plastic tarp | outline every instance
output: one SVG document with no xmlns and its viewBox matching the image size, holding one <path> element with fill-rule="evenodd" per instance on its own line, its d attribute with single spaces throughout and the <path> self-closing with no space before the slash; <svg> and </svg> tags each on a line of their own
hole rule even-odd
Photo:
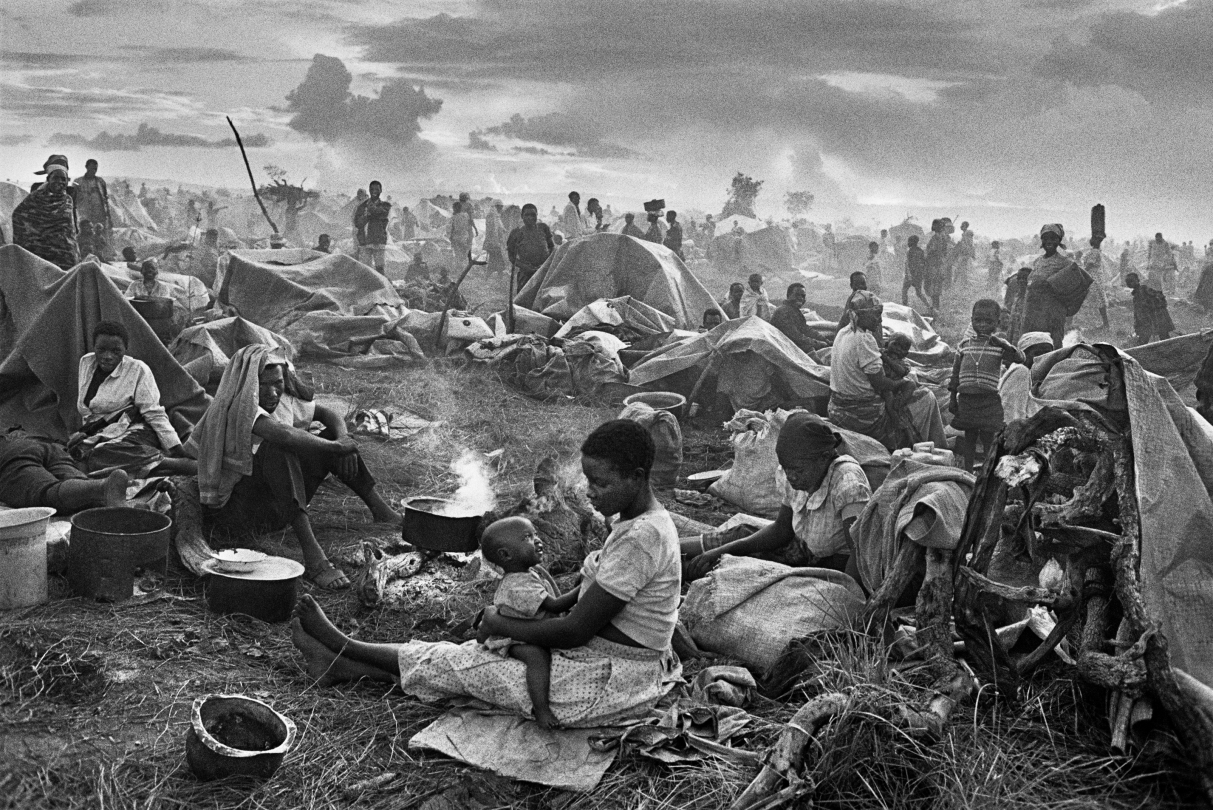
<svg viewBox="0 0 1213 810">
<path fill-rule="evenodd" d="M 162 402 L 174 427 L 183 433 L 191 429 L 210 403 L 201 386 L 178 363 L 96 263 L 85 262 L 66 272 L 15 245 L 0 246 L 0 427 L 15 425 L 64 440 L 80 424 L 76 408 L 78 359 L 91 349 L 91 331 L 100 320 L 123 322 L 131 336 L 128 354 L 150 365 L 160 391 Z"/>
<path fill-rule="evenodd" d="M 141 260 L 159 256 L 169 243 L 165 240 L 139 227 L 116 227 L 113 232 L 113 237 L 111 247 L 116 256 L 120 256 L 123 249 L 128 246 L 134 248 L 137 258 Z"/>
<path fill-rule="evenodd" d="M 567 319 L 583 307 L 599 300 L 630 296 L 672 317 L 679 328 L 697 328 L 706 309 L 720 309 L 711 294 L 678 257 L 666 247 L 620 234 L 602 232 L 568 242 L 557 248 L 514 298 L 516 304 L 561 320 Z"/>
<path fill-rule="evenodd" d="M 295 350 L 287 339 L 240 317 L 230 317 L 193 326 L 183 330 L 170 347 L 171 355 L 196 379 L 204 385 L 217 384 L 232 355 L 244 346 L 258 344 L 281 348 L 288 360 L 294 359 Z"/>
<path fill-rule="evenodd" d="M 665 334 L 674 330 L 675 323 L 673 318 L 629 296 L 614 299 L 597 301 L 584 307 L 576 313 L 556 332 L 555 337 L 562 338 L 574 332 L 581 332 L 606 326 L 620 328 L 646 335 Z"/>
<path fill-rule="evenodd" d="M 728 362 L 718 363 L 719 388 L 733 390 L 738 388 L 728 376 L 745 373 L 778 376 L 792 393 L 802 398 L 825 397 L 829 395 L 829 368 L 816 363 L 779 330 L 757 316 L 727 321 L 711 330 L 661 348 L 642 359 L 630 372 L 629 383 L 638 386 L 653 386 L 672 375 L 693 367 L 704 367 L 712 356 L 727 357 Z M 756 365 L 754 359 L 765 362 Z"/>
<path fill-rule="evenodd" d="M 1124 353 L 1136 359 L 1146 371 L 1165 377 L 1177 393 L 1183 394 L 1192 386 L 1201 367 L 1213 344 L 1213 330 L 1207 330 L 1196 333 L 1188 334 L 1127 349 Z"/>
<path fill-rule="evenodd" d="M 156 279 L 170 288 L 170 293 L 176 307 L 187 313 L 206 308 L 209 303 L 209 293 L 204 283 L 196 277 L 182 274 L 160 271 Z M 100 267 L 124 294 L 129 286 L 137 280 L 136 275 L 123 265 L 102 263 Z"/>
<path fill-rule="evenodd" d="M 374 313 L 378 306 L 400 307 L 404 304 L 389 281 L 370 268 L 347 256 L 325 254 L 309 250 L 232 251 L 224 276 L 217 281 L 219 303 L 235 307 L 240 316 L 279 333 L 305 313 L 319 311 L 360 316 Z"/>
<path fill-rule="evenodd" d="M 0 182 L 0 226 L 3 230 L 5 239 L 11 242 L 12 236 L 11 218 L 14 209 L 29 193 L 13 183 Z"/>
<path fill-rule="evenodd" d="M 931 364 L 946 361 L 952 354 L 952 348 L 941 339 L 930 324 L 913 308 L 892 302 L 885 301 L 882 323 L 885 340 L 895 333 L 904 334 L 910 338 L 912 347 L 909 357 L 917 362 Z"/>
<path fill-rule="evenodd" d="M 737 237 L 719 225 L 711 245 L 712 264 L 719 270 L 735 273 L 760 273 L 766 276 L 776 275 L 785 276 L 792 272 L 796 263 L 793 257 L 793 237 L 781 226 L 769 226 Z"/>
</svg>

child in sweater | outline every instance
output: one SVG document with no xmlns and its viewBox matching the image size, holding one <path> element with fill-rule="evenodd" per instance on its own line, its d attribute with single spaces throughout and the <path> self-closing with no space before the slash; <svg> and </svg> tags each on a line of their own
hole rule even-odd
<svg viewBox="0 0 1213 810">
<path fill-rule="evenodd" d="M 971 321 L 975 337 L 962 341 L 956 355 L 949 388 L 951 393 L 952 427 L 965 432 L 959 446 L 967 471 L 973 469 L 978 441 L 988 455 L 994 434 L 1004 426 L 1004 412 L 998 388 L 1004 362 L 1024 362 L 1023 354 L 1007 340 L 994 334 L 1001 316 L 1001 307 L 993 299 L 981 299 L 973 304 Z"/>
<path fill-rule="evenodd" d="M 556 583 L 540 564 L 542 546 L 533 524 L 524 517 L 510 517 L 493 522 L 484 532 L 480 542 L 483 558 L 504 570 L 504 575 L 496 591 L 493 603 L 502 615 L 521 619 L 540 619 L 569 610 L 574 599 L 561 599 Z M 517 642 L 511 639 L 493 637 L 485 642 L 486 647 L 523 662 L 526 668 L 526 683 L 536 721 L 541 727 L 552 728 L 560 725 L 549 704 L 551 652 L 545 648 Z M 574 590 L 570 594 L 575 597 L 578 591 Z"/>
</svg>

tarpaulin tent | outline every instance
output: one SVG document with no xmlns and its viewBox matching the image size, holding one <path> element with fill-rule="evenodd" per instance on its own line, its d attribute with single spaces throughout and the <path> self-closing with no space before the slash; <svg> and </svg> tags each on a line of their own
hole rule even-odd
<svg viewBox="0 0 1213 810">
<path fill-rule="evenodd" d="M 401 306 L 402 301 L 388 280 L 371 269 L 348 256 L 300 249 L 232 251 L 224 275 L 217 282 L 217 298 L 221 304 L 235 307 L 241 316 L 277 332 L 307 312 L 325 310 L 348 315 L 367 315 L 380 305 Z"/>
<path fill-rule="evenodd" d="M 641 360 L 630 372 L 629 384 L 653 388 L 674 375 L 692 368 L 704 369 L 712 358 L 717 358 L 714 367 L 718 376 L 718 390 L 729 395 L 734 408 L 765 406 L 757 401 L 770 391 L 776 379 L 795 397 L 805 399 L 829 396 L 829 368 L 816 363 L 779 330 L 757 316 L 727 321 L 709 331 L 660 348 Z"/>
<path fill-rule="evenodd" d="M 208 290 L 201 280 L 193 276 L 164 271 L 160 271 L 156 279 L 168 287 L 175 306 L 183 312 L 189 313 L 206 308 L 210 303 Z M 120 291 L 125 294 L 130 285 L 141 278 L 140 274 L 130 270 L 124 265 L 100 263 L 100 267 Z"/>
<path fill-rule="evenodd" d="M 135 251 L 137 259 L 141 261 L 150 258 L 159 256 L 169 243 L 164 239 L 140 227 L 116 227 L 113 232 L 111 247 L 115 255 L 120 255 L 124 247 L 132 247 Z"/>
<path fill-rule="evenodd" d="M 556 332 L 555 337 L 563 338 L 576 333 L 608 327 L 607 332 L 623 331 L 638 335 L 654 335 L 672 332 L 675 327 L 672 317 L 628 296 L 615 299 L 604 299 L 588 305 L 577 312 Z"/>
<path fill-rule="evenodd" d="M 280 348 L 288 360 L 293 359 L 295 352 L 289 340 L 271 331 L 240 317 L 230 317 L 189 327 L 180 334 L 170 347 L 171 354 L 193 377 L 205 386 L 217 384 L 232 355 L 244 346 L 260 344 Z"/>
<path fill-rule="evenodd" d="M 1193 385 L 1204 361 L 1213 346 L 1213 330 L 1207 329 L 1200 332 L 1183 335 L 1126 349 L 1124 353 L 1136 359 L 1146 371 L 1165 377 L 1175 390 L 1189 400 L 1194 399 L 1194 391 L 1190 389 Z"/>
<path fill-rule="evenodd" d="M 624 235 L 604 232 L 594 234 L 559 246 L 516 296 L 513 303 L 561 320 L 567 319 L 580 309 L 598 300 L 630 296 L 674 318 L 676 327 L 697 328 L 706 309 L 720 309 L 709 292 L 679 258 L 666 247 Z"/>
<path fill-rule="evenodd" d="M 760 273 L 767 276 L 787 274 L 793 270 L 795 263 L 793 256 L 793 240 L 788 231 L 781 226 L 772 226 L 737 236 L 718 226 L 711 244 L 711 259 L 714 266 L 723 272 L 736 273 L 739 277 L 753 273 Z"/>
<path fill-rule="evenodd" d="M 11 219 L 14 208 L 28 195 L 25 190 L 14 184 L 6 182 L 0 182 L 0 227 L 3 228 L 5 239 L 12 242 L 12 234 Z"/>
<path fill-rule="evenodd" d="M 149 364 L 161 392 L 161 402 L 175 428 L 184 433 L 196 423 L 210 402 L 206 394 L 161 343 L 145 320 L 135 311 L 96 263 L 85 262 L 65 272 L 16 245 L 0 246 L 0 427 L 16 425 L 63 440 L 80 425 L 75 403 L 78 391 L 77 369 L 80 357 L 91 350 L 91 331 L 102 319 L 124 323 L 131 337 L 128 354 Z"/>
</svg>

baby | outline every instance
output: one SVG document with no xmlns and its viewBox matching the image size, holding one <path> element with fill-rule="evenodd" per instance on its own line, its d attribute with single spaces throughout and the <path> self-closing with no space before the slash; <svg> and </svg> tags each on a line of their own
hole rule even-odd
<svg viewBox="0 0 1213 810">
<path fill-rule="evenodd" d="M 904 333 L 895 333 L 890 336 L 881 352 L 883 373 L 888 380 L 899 381 L 904 379 L 911 373 L 907 359 L 912 347 L 912 340 Z M 906 409 L 915 392 L 909 391 L 898 393 L 887 391 L 881 395 L 885 402 L 886 411 L 897 426 L 899 433 L 899 444 L 915 441 L 917 435 L 914 431 L 913 422 Z"/>
<path fill-rule="evenodd" d="M 495 593 L 493 604 L 503 616 L 521 619 L 542 619 L 559 612 L 557 584 L 541 565 L 541 542 L 533 524 L 524 517 L 510 517 L 494 521 L 484 532 L 480 542 L 483 559 L 500 567 L 505 573 Z M 550 670 L 551 652 L 544 648 L 506 638 L 490 638 L 485 643 L 487 647 L 524 663 L 526 667 L 526 683 L 536 721 L 544 728 L 558 727 L 559 723 L 549 706 Z"/>
</svg>

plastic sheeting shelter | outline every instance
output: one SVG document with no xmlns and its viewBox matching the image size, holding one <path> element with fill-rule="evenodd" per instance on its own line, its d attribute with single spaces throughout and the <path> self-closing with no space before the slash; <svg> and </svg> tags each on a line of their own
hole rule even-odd
<svg viewBox="0 0 1213 810">
<path fill-rule="evenodd" d="M 149 364 L 160 390 L 162 402 L 174 427 L 183 433 L 198 421 L 210 401 L 201 387 L 172 357 L 144 319 L 134 309 L 95 262 L 85 262 L 65 272 L 16 245 L 0 246 L 0 428 L 15 425 L 62 440 L 80 425 L 76 407 L 79 357 L 91 350 L 91 331 L 100 320 L 122 322 L 131 334 L 128 354 Z"/>
<path fill-rule="evenodd" d="M 0 228 L 3 228 L 5 239 L 11 242 L 12 238 L 11 221 L 13 210 L 29 194 L 25 190 L 14 184 L 6 182 L 0 182 Z"/>
<path fill-rule="evenodd" d="M 795 265 L 793 254 L 793 238 L 787 230 L 779 226 L 766 227 L 737 237 L 719 225 L 711 244 L 711 259 L 714 266 L 724 272 L 736 273 L 739 277 L 757 272 L 767 276 L 776 275 L 785 276 L 792 271 Z"/>
<path fill-rule="evenodd" d="M 630 296 L 674 318 L 676 327 L 695 329 L 700 324 L 705 310 L 720 308 L 709 292 L 679 258 L 666 247 L 624 235 L 604 232 L 573 240 L 558 247 L 516 296 L 513 303 L 564 321 L 582 308 L 598 300 Z"/>
<path fill-rule="evenodd" d="M 629 381 L 632 385 L 653 388 L 674 375 L 691 368 L 705 369 L 711 357 L 719 357 L 714 366 L 718 376 L 718 390 L 728 393 L 735 407 L 750 407 L 752 403 L 745 401 L 747 394 L 769 390 L 775 377 L 795 396 L 804 399 L 827 397 L 829 393 L 829 368 L 816 363 L 779 330 L 757 316 L 727 321 L 709 331 L 658 349 L 643 359 L 631 370 Z"/>
</svg>

